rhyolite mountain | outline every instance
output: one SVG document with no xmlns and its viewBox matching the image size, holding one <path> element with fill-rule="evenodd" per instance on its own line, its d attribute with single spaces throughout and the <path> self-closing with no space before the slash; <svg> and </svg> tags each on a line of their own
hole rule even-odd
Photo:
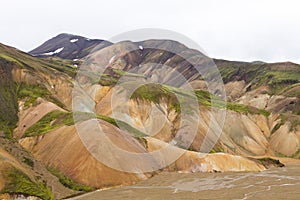
<svg viewBox="0 0 300 200">
<path fill-rule="evenodd" d="M 181 109 L 175 96 L 184 97 L 185 93 L 169 78 L 173 71 L 164 69 L 157 65 L 148 65 L 152 63 L 159 63 L 175 69 L 189 81 L 196 93 L 201 119 L 193 118 L 193 112 L 189 112 L 191 120 L 198 119 L 198 129 L 191 145 L 187 148 L 182 148 L 178 145 L 174 146 L 173 152 L 184 153 L 180 158 L 162 170 L 167 171 L 195 172 L 232 171 L 260 171 L 266 169 L 273 160 L 266 157 L 281 157 L 300 158 L 300 100 L 300 65 L 288 62 L 283 63 L 239 62 L 214 59 L 224 81 L 227 98 L 227 105 L 214 94 L 208 94 L 205 82 L 190 63 L 178 55 L 184 53 L 190 60 L 202 54 L 175 41 L 165 40 L 151 40 L 136 42 L 125 41 L 107 45 L 103 48 L 101 61 L 106 67 L 101 74 L 83 73 L 79 79 L 75 79 L 78 70 L 76 58 L 91 59 L 87 50 L 82 55 L 83 51 L 71 50 L 63 57 L 63 52 L 68 45 L 79 42 L 79 38 L 90 41 L 84 37 L 62 34 L 60 39 L 45 42 L 43 50 L 28 54 L 7 46 L 0 44 L 0 135 L 0 199 L 15 197 L 21 194 L 46 199 L 58 199 L 99 188 L 121 185 L 129 185 L 148 178 L 160 172 L 160 170 L 153 172 L 127 173 L 113 169 L 101 163 L 87 151 L 76 131 L 73 115 L 81 108 L 72 105 L 72 96 L 78 100 L 87 101 L 82 97 L 87 96 L 97 114 L 96 119 L 102 126 L 109 139 L 122 148 L 134 153 L 149 153 L 161 148 L 173 141 L 180 127 Z M 115 85 L 121 78 L 128 85 L 144 80 L 157 81 L 162 84 L 147 84 L 138 88 L 131 96 L 128 103 L 129 115 L 113 115 L 111 101 Z M 216 126 L 220 123 L 210 107 L 212 98 L 218 99 L 217 109 L 226 110 L 227 114 L 222 134 L 209 154 L 202 156 L 200 148 L 212 120 Z M 77 123 L 77 127 L 88 128 L 91 122 L 88 113 L 82 113 L 87 116 Z M 81 90 L 73 96 L 75 80 L 88 84 L 81 85 Z M 121 108 L 126 105 L 121 101 L 114 101 L 114 108 Z M 167 123 L 159 130 L 155 129 L 163 119 Z M 145 130 L 157 131 L 151 136 L 144 135 Z M 168 52 L 166 46 L 176 50 L 177 54 Z M 44 56 L 36 55 L 57 51 Z M 264 159 L 253 159 L 254 156 L 264 157 Z M 151 112 L 157 112 L 156 118 L 152 116 Z M 91 49 L 95 47 L 87 48 L 82 46 L 78 49 Z M 208 138 L 208 142 L 213 142 L 215 138 Z M 157 163 L 149 161 L 148 165 L 155 165 Z M 93 130 L 88 129 L 87 138 Z M 97 145 L 93 148 L 96 154 Z M 98 138 L 88 138 L 92 141 Z"/>
<path fill-rule="evenodd" d="M 53 56 L 58 57 L 64 59 L 80 59 L 84 57 L 92 51 L 96 46 L 100 49 L 107 46 L 113 44 L 109 42 L 104 40 L 94 39 L 90 39 L 83 37 L 75 35 L 70 34 L 62 33 L 53 38 L 52 38 L 44 43 L 40 46 L 30 51 L 29 53 L 34 56 L 42 57 Z"/>
</svg>

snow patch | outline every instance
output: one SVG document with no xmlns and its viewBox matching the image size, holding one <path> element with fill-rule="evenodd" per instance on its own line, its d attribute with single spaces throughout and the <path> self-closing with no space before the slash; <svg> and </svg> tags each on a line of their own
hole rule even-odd
<svg viewBox="0 0 300 200">
<path fill-rule="evenodd" d="M 142 50 L 144 49 L 142 45 L 139 45 L 139 49 Z"/>
<path fill-rule="evenodd" d="M 40 54 L 43 55 L 52 55 L 60 53 L 64 48 L 63 46 L 62 48 L 60 48 L 54 51 L 55 52 L 51 52 Z"/>
<path fill-rule="evenodd" d="M 70 42 L 73 43 L 74 43 L 78 41 L 78 39 L 71 39 Z"/>
</svg>

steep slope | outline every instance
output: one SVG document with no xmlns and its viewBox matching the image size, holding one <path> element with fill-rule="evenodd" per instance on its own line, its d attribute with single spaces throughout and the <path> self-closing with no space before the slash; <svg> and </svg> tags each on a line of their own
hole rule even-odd
<svg viewBox="0 0 300 200">
<path fill-rule="evenodd" d="M 47 41 L 40 46 L 30 51 L 29 53 L 34 56 L 42 57 L 53 56 L 58 57 L 64 59 L 69 59 L 71 60 L 76 59 L 80 59 L 84 57 L 89 54 L 91 50 L 93 50 L 96 46 L 99 48 L 103 48 L 112 44 L 108 41 L 95 39 L 90 39 L 75 35 L 62 33 L 64 34 L 60 34 L 53 38 Z"/>
<path fill-rule="evenodd" d="M 61 109 L 70 107 L 70 99 L 66 99 L 67 90 L 72 88 L 71 84 L 71 77 L 61 72 L 64 68 L 66 72 L 70 72 L 71 67 L 66 64 L 62 67 L 58 62 L 50 63 L 45 60 L 36 59 L 29 55 L 7 46 L 0 44 L 0 61 L 1 81 L 0 98 L 1 102 L 0 107 L 0 137 L 1 147 L 0 151 L 1 157 L 0 189 L 1 193 L 6 193 L 1 198 L 7 198 L 11 195 L 18 199 L 18 195 L 35 196 L 45 199 L 61 198 L 79 193 L 65 187 L 58 179 L 47 170 L 45 165 L 38 161 L 16 141 L 13 137 L 21 137 L 27 124 L 34 124 L 34 117 L 40 117 L 33 114 L 31 117 L 27 114 L 19 111 L 29 109 L 34 105 L 44 106 L 38 110 L 43 110 L 43 114 L 53 109 Z M 14 129 L 18 125 L 19 129 L 18 134 L 13 135 Z M 59 92 L 58 89 L 64 91 Z"/>
<path fill-rule="evenodd" d="M 300 66 L 291 62 L 277 63 L 268 63 L 256 62 L 252 63 L 225 61 L 223 60 L 215 60 L 215 61 L 219 68 L 225 82 L 227 82 L 228 90 L 233 92 L 229 93 L 229 99 L 243 104 L 266 110 L 273 113 L 268 119 L 269 127 L 269 137 L 270 144 L 274 149 L 275 156 L 288 156 L 296 158 L 300 157 L 299 143 L 300 119 L 299 117 L 300 105 L 299 86 L 300 82 Z M 242 87 L 236 87 L 238 83 Z"/>
<path fill-rule="evenodd" d="M 141 173 L 139 174 L 127 173 L 115 170 L 103 164 L 93 157 L 83 144 L 76 133 L 76 129 L 74 125 L 69 126 L 64 126 L 49 132 L 43 137 L 32 137 L 21 140 L 21 145 L 33 153 L 36 157 L 38 159 L 49 165 L 62 171 L 75 180 L 83 184 L 98 188 L 115 186 L 118 185 L 128 185 L 151 176 L 151 174 L 145 174 Z M 128 151 L 139 153 L 145 153 L 146 151 L 144 147 L 134 138 L 119 130 L 111 124 L 103 121 L 99 121 L 102 125 L 107 133 L 110 140 Z M 86 126 L 86 129 L 90 129 L 89 122 L 87 121 L 80 126 Z M 93 147 L 96 154 L 97 152 L 97 145 Z M 108 148 L 107 154 L 113 154 Z M 90 138 L 91 142 L 97 138 Z M 93 130 L 89 130 L 89 136 Z"/>
<path fill-rule="evenodd" d="M 253 155 L 259 155 L 263 156 L 278 155 L 277 152 L 281 152 L 286 155 L 290 156 L 297 157 L 295 153 L 299 152 L 299 132 L 290 129 L 290 126 L 285 125 L 278 129 L 274 128 L 277 124 L 281 123 L 277 118 L 279 114 L 272 114 L 256 112 L 253 108 L 234 103 L 229 103 L 229 109 L 226 115 L 226 119 L 218 142 L 215 146 L 212 152 L 224 152 L 246 156 Z M 181 117 L 180 113 L 174 109 L 173 103 L 163 97 L 158 99 L 158 103 L 149 98 L 144 100 L 140 93 L 137 99 L 133 98 L 125 106 L 122 101 L 120 104 L 114 103 L 113 107 L 114 109 L 128 106 L 129 112 L 129 116 L 126 114 L 119 114 L 117 118 L 126 122 L 132 126 L 143 132 L 151 133 L 152 136 L 163 141 L 170 142 L 180 128 L 180 121 Z M 202 104 L 200 112 L 200 118 L 198 122 L 198 130 L 190 147 L 191 150 L 199 151 L 205 137 L 211 125 L 213 119 L 218 119 L 217 113 L 212 112 L 199 100 L 200 105 Z M 111 105 L 112 91 L 110 90 L 96 105 L 96 111 L 98 114 L 114 116 Z M 284 138 L 274 140 L 277 134 Z M 148 92 L 156 93 L 151 88 Z M 222 123 L 217 120 L 217 125 Z M 103 90 L 100 90 L 102 95 Z M 212 138 L 212 143 L 215 138 Z M 289 152 L 288 155 L 284 153 Z"/>
<path fill-rule="evenodd" d="M 7 134 L 11 134 L 12 129 L 17 122 L 18 120 L 18 115 L 17 117 L 18 110 L 17 99 L 16 90 L 16 86 L 13 80 L 11 72 L 13 68 L 13 64 L 4 59 L 0 57 L 0 86 L 1 84 L 0 91 L 0 103 L 1 107 L 0 114 L 0 130 L 4 131 Z"/>
</svg>

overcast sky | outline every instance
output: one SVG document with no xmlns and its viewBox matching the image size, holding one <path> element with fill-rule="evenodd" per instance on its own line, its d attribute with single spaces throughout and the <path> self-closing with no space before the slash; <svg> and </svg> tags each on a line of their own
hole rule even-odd
<svg viewBox="0 0 300 200">
<path fill-rule="evenodd" d="M 252 61 L 259 60 L 271 62 L 280 61 L 291 61 L 300 63 L 300 2 L 290 0 L 274 1 L 252 0 L 247 1 L 235 0 L 153 0 L 149 1 L 137 0 L 83 0 L 6 0 L 1 2 L 1 8 L 0 17 L 1 21 L 0 42 L 9 45 L 16 47 L 24 51 L 29 51 L 52 37 L 62 32 L 76 34 L 92 38 L 107 39 L 123 32 L 141 28 L 160 28 L 172 30 L 187 36 L 198 43 L 210 57 L 234 60 Z"/>
</svg>

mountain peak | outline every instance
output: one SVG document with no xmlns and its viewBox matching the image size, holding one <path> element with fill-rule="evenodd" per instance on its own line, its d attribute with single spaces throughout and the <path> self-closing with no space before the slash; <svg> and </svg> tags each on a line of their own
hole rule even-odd
<svg viewBox="0 0 300 200">
<path fill-rule="evenodd" d="M 95 39 L 91 39 L 84 37 L 76 35 L 66 33 L 62 33 L 48 40 L 40 46 L 30 51 L 29 53 L 34 56 L 39 57 L 46 57 L 50 56 L 57 57 L 64 59 L 79 59 L 85 57 L 91 50 L 97 46 L 101 45 L 100 49 L 101 48 L 111 45 L 112 43 L 109 42 L 104 40 Z"/>
</svg>

